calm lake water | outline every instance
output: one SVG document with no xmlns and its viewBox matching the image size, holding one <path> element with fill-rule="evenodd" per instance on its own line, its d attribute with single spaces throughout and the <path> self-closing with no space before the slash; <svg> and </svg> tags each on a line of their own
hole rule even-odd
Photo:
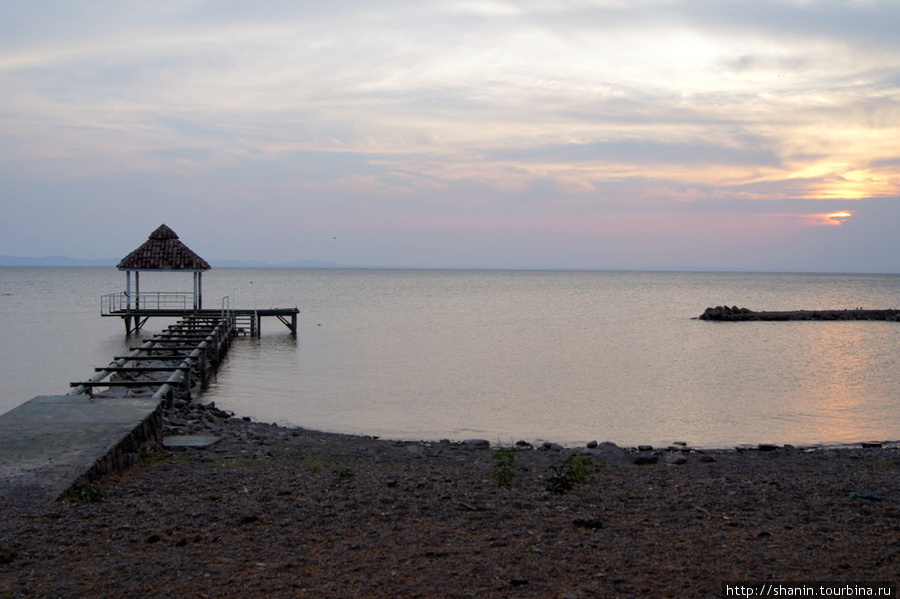
<svg viewBox="0 0 900 599">
<path fill-rule="evenodd" d="M 712 323 L 694 319 L 709 305 L 729 304 L 760 310 L 867 308 L 896 308 L 900 303 L 900 275 L 503 271 L 214 269 L 204 275 L 204 306 L 216 308 L 227 295 L 237 307 L 300 307 L 299 335 L 295 340 L 278 320 L 265 319 L 261 339 L 238 339 L 203 400 L 258 420 L 317 429 L 401 439 L 483 438 L 502 443 L 550 440 L 573 446 L 593 439 L 627 445 L 683 442 L 708 448 L 763 443 L 823 444 L 900 440 L 900 324 L 881 322 Z M 120 319 L 100 317 L 100 294 L 124 291 L 125 275 L 112 268 L 0 268 L 0 413 L 38 395 L 67 393 L 70 381 L 81 380 L 140 340 L 126 340 Z M 143 273 L 141 291 L 190 291 L 193 281 L 188 273 Z M 151 319 L 143 336 L 151 336 L 169 323 Z"/>
</svg>

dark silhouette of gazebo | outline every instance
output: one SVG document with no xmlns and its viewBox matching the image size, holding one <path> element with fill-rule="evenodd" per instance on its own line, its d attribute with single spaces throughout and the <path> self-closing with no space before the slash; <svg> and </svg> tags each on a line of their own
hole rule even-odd
<svg viewBox="0 0 900 599">
<path fill-rule="evenodd" d="M 202 309 L 202 273 L 212 268 L 208 263 L 179 240 L 178 235 L 163 223 L 151 234 L 146 242 L 122 259 L 117 266 L 118 270 L 126 272 L 126 304 L 128 309 L 136 309 L 141 307 L 140 280 L 139 276 L 141 271 L 189 271 L 193 273 L 193 307 L 195 311 Z M 134 272 L 135 286 L 132 294 L 131 276 Z"/>
</svg>

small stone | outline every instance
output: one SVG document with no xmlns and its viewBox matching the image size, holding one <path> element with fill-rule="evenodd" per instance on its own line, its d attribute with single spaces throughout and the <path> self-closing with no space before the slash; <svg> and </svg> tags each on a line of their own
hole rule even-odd
<svg viewBox="0 0 900 599">
<path fill-rule="evenodd" d="M 875 494 L 869 493 L 857 493 L 855 492 L 850 494 L 850 498 L 859 499 L 864 499 L 874 501 L 881 501 L 881 497 Z"/>
<path fill-rule="evenodd" d="M 543 443 L 540 448 L 540 449 L 544 451 L 561 452 L 564 448 L 560 445 L 556 443 L 550 442 L 549 441 Z"/>
<path fill-rule="evenodd" d="M 677 456 L 671 457 L 667 459 L 667 463 L 674 465 L 681 465 L 686 464 L 688 460 L 684 456 L 678 455 Z"/>
<path fill-rule="evenodd" d="M 490 447 L 490 441 L 483 439 L 470 439 L 462 441 L 462 446 L 467 448 L 474 449 L 486 449 Z"/>
<path fill-rule="evenodd" d="M 774 444 L 759 444 L 757 448 L 759 452 L 760 451 L 774 451 L 778 449 L 778 446 Z"/>
<path fill-rule="evenodd" d="M 528 442 L 523 440 L 520 440 L 515 443 L 515 446 L 521 449 L 533 449 L 533 445 L 532 444 Z"/>
<path fill-rule="evenodd" d="M 658 462 L 658 457 L 654 455 L 649 456 L 639 456 L 634 459 L 633 462 L 636 465 L 645 465 L 654 464 Z"/>
<path fill-rule="evenodd" d="M 716 461 L 714 457 L 710 455 L 706 454 L 700 454 L 698 458 L 701 462 L 709 463 L 714 462 Z"/>
<path fill-rule="evenodd" d="M 587 518 L 583 519 L 575 519 L 573 523 L 574 528 L 595 529 L 593 530 L 605 528 L 604 527 L 603 521 L 598 518 Z"/>
<path fill-rule="evenodd" d="M 612 442 L 607 441 L 605 442 L 599 443 L 595 449 L 600 452 L 606 452 L 610 453 L 617 452 L 622 452 L 622 450 L 619 446 Z"/>
<path fill-rule="evenodd" d="M 207 435 L 174 435 L 163 438 L 163 445 L 168 448 L 185 447 L 207 447 L 220 441 L 219 437 Z"/>
<path fill-rule="evenodd" d="M 653 451 L 653 446 L 649 445 L 639 445 L 637 448 L 638 451 L 643 452 L 649 451 Z"/>
<path fill-rule="evenodd" d="M 588 442 L 586 446 L 588 448 L 592 449 L 597 447 L 598 443 L 596 440 L 591 440 L 593 441 Z"/>
</svg>

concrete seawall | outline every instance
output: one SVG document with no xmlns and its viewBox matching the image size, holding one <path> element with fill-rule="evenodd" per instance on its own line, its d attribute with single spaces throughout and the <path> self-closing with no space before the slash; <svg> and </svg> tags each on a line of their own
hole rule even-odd
<svg viewBox="0 0 900 599">
<path fill-rule="evenodd" d="M 138 462 L 141 449 L 152 447 L 159 441 L 162 418 L 162 405 L 159 401 L 145 398 L 91 399 L 84 395 L 65 395 L 61 396 L 38 396 L 0 416 L 0 505 L 4 506 L 7 521 L 31 517 L 71 489 L 85 484 L 114 471 L 123 469 Z"/>
</svg>

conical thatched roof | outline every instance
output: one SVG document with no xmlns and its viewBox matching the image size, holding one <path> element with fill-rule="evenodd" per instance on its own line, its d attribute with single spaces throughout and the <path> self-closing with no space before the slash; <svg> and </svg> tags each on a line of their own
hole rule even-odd
<svg viewBox="0 0 900 599">
<path fill-rule="evenodd" d="M 122 259 L 117 267 L 121 270 L 184 270 L 199 271 L 211 269 L 209 264 L 180 241 L 177 234 L 163 223 L 149 237 L 145 243 Z"/>
</svg>

